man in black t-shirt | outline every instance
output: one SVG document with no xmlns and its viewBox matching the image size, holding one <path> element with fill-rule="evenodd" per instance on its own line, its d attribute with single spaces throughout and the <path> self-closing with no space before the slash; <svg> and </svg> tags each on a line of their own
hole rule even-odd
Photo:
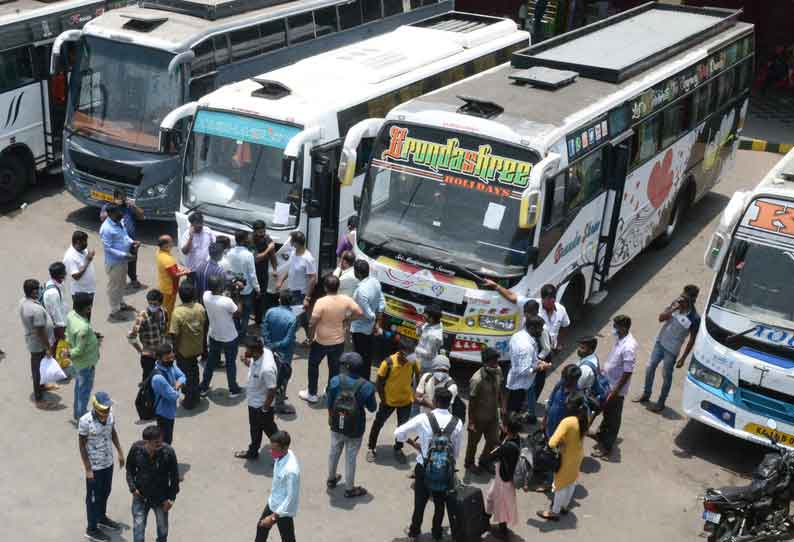
<svg viewBox="0 0 794 542">
<path fill-rule="evenodd" d="M 253 234 L 253 240 L 255 252 L 255 264 L 257 279 L 260 286 L 260 292 L 255 301 L 254 315 L 256 324 L 261 325 L 263 316 L 267 309 L 278 304 L 278 293 L 272 294 L 267 292 L 269 276 L 271 272 L 275 272 L 277 264 L 275 255 L 276 251 L 276 247 L 274 242 L 271 237 L 267 234 L 265 221 L 257 220 L 252 224 Z"/>
</svg>

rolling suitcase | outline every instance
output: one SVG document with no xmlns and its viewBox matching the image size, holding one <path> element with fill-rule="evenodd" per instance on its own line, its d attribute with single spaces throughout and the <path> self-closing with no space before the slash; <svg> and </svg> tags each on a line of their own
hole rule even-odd
<svg viewBox="0 0 794 542">
<path fill-rule="evenodd" d="M 452 537 L 455 542 L 479 542 L 483 534 L 488 528 L 488 519 L 485 513 L 483 493 L 479 488 L 473 486 L 461 485 L 456 489 L 455 500 L 454 525 L 452 531 Z"/>
</svg>

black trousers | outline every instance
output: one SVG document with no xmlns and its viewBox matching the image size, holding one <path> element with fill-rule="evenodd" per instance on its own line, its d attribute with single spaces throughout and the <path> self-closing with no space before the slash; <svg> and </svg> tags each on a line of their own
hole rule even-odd
<svg viewBox="0 0 794 542">
<path fill-rule="evenodd" d="M 371 374 L 371 370 L 375 338 L 373 334 L 356 333 L 352 333 L 352 339 L 354 351 L 358 353 L 362 358 L 363 362 L 357 375 L 370 382 Z"/>
<path fill-rule="evenodd" d="M 141 382 L 145 381 L 154 369 L 156 361 L 156 358 L 147 355 L 141 354 L 140 359 L 140 363 L 142 371 L 142 377 Z"/>
<path fill-rule="evenodd" d="M 533 384 L 535 392 L 534 395 L 536 401 L 538 401 L 541 393 L 545 385 L 547 373 L 549 371 L 540 371 L 535 374 L 535 378 Z"/>
<path fill-rule="evenodd" d="M 39 401 L 43 400 L 43 389 L 41 385 L 40 372 L 40 364 L 46 353 L 46 351 L 40 352 L 30 352 L 30 359 L 31 373 L 33 384 L 33 393 L 35 401 Z"/>
<path fill-rule="evenodd" d="M 522 412 L 524 402 L 527 398 L 527 390 L 516 390 L 508 389 L 507 392 L 508 393 L 507 400 L 507 408 L 508 412 Z"/>
<path fill-rule="evenodd" d="M 432 497 L 434 508 L 431 531 L 432 537 L 439 541 L 442 537 L 442 525 L 445 509 L 449 519 L 452 540 L 456 540 L 455 524 L 454 520 L 455 514 L 455 502 L 454 493 L 448 492 L 431 493 L 426 487 L 424 479 L 424 465 L 417 463 L 415 469 L 414 498 L 414 508 L 408 534 L 411 538 L 420 536 L 425 509 L 428 501 Z"/>
<path fill-rule="evenodd" d="M 172 444 L 174 427 L 175 420 L 163 417 L 158 415 L 156 417 L 157 425 L 160 430 L 163 442 L 170 445 Z"/>
<path fill-rule="evenodd" d="M 200 399 L 199 390 L 199 374 L 198 357 L 185 357 L 177 353 L 177 364 L 180 370 L 182 370 L 186 377 L 186 382 L 182 389 L 184 396 L 182 406 L 187 409 L 191 409 L 196 407 Z"/>
<path fill-rule="evenodd" d="M 611 452 L 617 439 L 622 419 L 622 414 L 625 398 L 622 396 L 617 396 L 611 401 L 606 404 L 602 412 L 602 420 L 597 433 L 599 445 L 604 452 Z"/>
<path fill-rule="evenodd" d="M 131 282 L 137 281 L 137 258 L 128 261 L 127 273 L 129 278 Z"/>
<path fill-rule="evenodd" d="M 262 441 L 262 437 L 263 431 L 269 437 L 279 430 L 274 420 L 274 413 L 272 409 L 264 411 L 260 408 L 256 408 L 249 406 L 248 411 L 250 434 L 251 441 L 248 450 L 248 455 L 258 456 Z"/>
<path fill-rule="evenodd" d="M 389 406 L 385 402 L 381 402 L 378 409 L 376 416 L 370 431 L 368 443 L 368 448 L 372 450 L 376 449 L 379 434 L 384 424 L 395 410 L 397 411 L 398 425 L 406 423 L 411 418 L 411 405 L 396 407 Z M 394 450 L 401 450 L 404 443 L 395 441 L 394 446 Z"/>
<path fill-rule="evenodd" d="M 295 542 L 294 525 L 293 517 L 280 517 L 276 522 L 282 542 Z M 255 542 L 266 542 L 271 528 L 261 526 L 258 521 Z M 260 521 L 273 513 L 272 512 L 267 504 L 260 518 Z"/>
</svg>

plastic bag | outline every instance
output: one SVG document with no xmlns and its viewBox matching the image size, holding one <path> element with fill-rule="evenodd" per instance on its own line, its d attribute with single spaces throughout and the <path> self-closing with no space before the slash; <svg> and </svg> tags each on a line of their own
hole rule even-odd
<svg viewBox="0 0 794 542">
<path fill-rule="evenodd" d="M 57 342 L 56 349 L 55 358 L 61 368 L 65 369 L 71 365 L 71 361 L 69 357 L 68 358 L 68 353 L 70 346 L 66 339 L 61 339 Z"/>
<path fill-rule="evenodd" d="M 40 363 L 40 379 L 42 385 L 51 384 L 57 382 L 66 378 L 66 375 L 56 360 L 50 356 L 45 356 Z"/>
</svg>

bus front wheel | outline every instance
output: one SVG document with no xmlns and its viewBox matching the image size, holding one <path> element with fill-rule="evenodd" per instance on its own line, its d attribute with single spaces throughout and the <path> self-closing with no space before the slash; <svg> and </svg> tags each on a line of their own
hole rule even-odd
<svg viewBox="0 0 794 542">
<path fill-rule="evenodd" d="M 18 159 L 8 156 L 0 157 L 0 203 L 7 203 L 16 199 L 22 192 L 28 183 L 28 176 L 24 166 Z"/>
</svg>

